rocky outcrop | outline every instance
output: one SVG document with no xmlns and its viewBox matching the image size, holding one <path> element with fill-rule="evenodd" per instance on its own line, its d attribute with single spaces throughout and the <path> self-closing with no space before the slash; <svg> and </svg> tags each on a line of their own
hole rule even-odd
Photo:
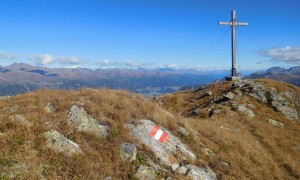
<svg viewBox="0 0 300 180">
<path fill-rule="evenodd" d="M 180 168 L 180 164 L 188 160 L 192 161 L 196 159 L 196 155 L 189 149 L 177 138 L 174 135 L 164 128 L 160 127 L 162 131 L 168 134 L 168 140 L 165 142 L 160 142 L 151 136 L 150 135 L 151 130 L 152 132 L 153 127 L 157 125 L 157 124 L 149 120 L 144 119 L 139 121 L 136 125 L 128 124 L 124 126 L 130 129 L 129 135 L 132 138 L 138 139 L 140 143 L 147 146 L 154 154 L 156 158 L 160 163 L 166 167 L 175 171 Z M 205 174 L 205 170 L 201 169 L 203 173 Z M 206 174 L 208 178 L 211 175 Z M 192 170 L 195 171 L 197 170 Z"/>
<path fill-rule="evenodd" d="M 282 114 L 288 118 L 288 119 L 293 120 L 298 120 L 298 111 L 293 108 L 288 106 L 290 103 L 283 97 L 279 95 L 278 95 L 276 91 L 273 91 L 269 92 L 269 100 L 270 104 L 274 109 Z"/>
<path fill-rule="evenodd" d="M 66 154 L 64 155 L 70 156 L 74 154 L 83 154 L 83 152 L 80 148 L 79 145 L 68 139 L 58 132 L 54 130 L 50 130 L 52 131 L 45 132 L 44 135 L 44 136 L 47 140 L 47 147 L 53 149 L 57 151 Z"/>
<path fill-rule="evenodd" d="M 156 124 L 153 122 L 149 120 L 140 120 L 137 125 L 134 126 L 130 131 L 130 135 L 131 137 L 139 139 L 140 142 L 145 145 L 149 147 L 154 153 L 156 157 L 162 164 L 168 166 L 173 168 L 171 169 L 176 169 L 178 168 L 181 161 L 189 159 L 194 160 L 196 159 L 196 155 L 190 150 L 178 139 L 172 134 L 170 132 L 163 128 L 160 129 L 168 134 L 168 141 L 164 143 L 162 143 L 155 139 L 150 136 L 150 133 L 152 129 Z"/>
<path fill-rule="evenodd" d="M 279 112 L 289 119 L 295 121 L 299 118 L 297 110 L 294 107 L 294 105 L 276 91 L 274 90 L 269 90 L 264 86 L 258 83 L 254 83 L 253 81 L 247 80 L 240 80 L 242 81 L 237 81 L 233 83 L 232 87 L 235 88 L 239 88 L 244 92 L 248 94 L 249 96 L 254 98 L 264 103 L 268 103 L 268 105 L 272 107 L 275 110 Z M 291 99 L 295 99 L 295 98 L 292 93 L 284 92 L 284 95 L 290 98 Z"/>
<path fill-rule="evenodd" d="M 74 125 L 77 129 L 79 131 L 93 133 L 98 136 L 105 138 L 107 138 L 109 134 L 109 129 L 110 129 L 108 125 L 100 124 L 98 120 L 94 119 L 91 115 L 88 115 L 86 111 L 81 107 L 75 106 L 74 104 L 70 110 L 68 116 L 68 120 L 69 124 Z"/>
</svg>

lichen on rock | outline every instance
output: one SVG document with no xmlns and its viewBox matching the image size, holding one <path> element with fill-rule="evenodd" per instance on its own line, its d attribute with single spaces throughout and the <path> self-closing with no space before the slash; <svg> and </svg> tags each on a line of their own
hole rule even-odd
<svg viewBox="0 0 300 180">
<path fill-rule="evenodd" d="M 101 137 L 106 138 L 108 137 L 110 128 L 109 127 L 108 125 L 101 124 L 95 119 L 90 115 L 88 115 L 84 108 L 73 105 L 68 114 L 68 120 L 69 124 L 75 125 L 78 131 L 80 131 L 92 133 Z"/>
<path fill-rule="evenodd" d="M 63 153 L 68 156 L 70 156 L 74 154 L 83 154 L 83 152 L 80 148 L 79 145 L 68 139 L 61 134 L 57 131 L 56 130 L 52 130 L 44 133 L 44 137 L 47 139 L 47 147 L 55 150 L 59 152 Z"/>
</svg>

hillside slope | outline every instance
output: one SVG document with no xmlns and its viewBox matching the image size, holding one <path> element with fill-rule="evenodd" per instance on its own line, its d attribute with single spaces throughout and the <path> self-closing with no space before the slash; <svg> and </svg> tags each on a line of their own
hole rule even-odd
<svg viewBox="0 0 300 180">
<path fill-rule="evenodd" d="M 216 179 L 216 174 L 207 166 L 202 161 L 196 149 L 185 143 L 178 129 L 185 129 L 179 125 L 183 118 L 171 114 L 165 111 L 156 104 L 139 95 L 123 91 L 103 89 L 98 90 L 90 89 L 82 89 L 77 91 L 42 90 L 12 97 L 1 98 L 0 104 L 0 179 L 101 179 L 105 178 L 122 179 L 152 179 L 173 177 L 175 179 L 197 178 Z M 154 131 L 156 127 L 158 131 L 168 133 L 165 140 L 150 136 Z"/>
<path fill-rule="evenodd" d="M 160 105 L 170 112 L 179 114 L 185 118 L 184 125 L 197 131 L 201 134 L 200 142 L 202 147 L 207 147 L 205 162 L 211 166 L 214 170 L 220 174 L 219 178 L 226 179 L 300 179 L 300 140 L 299 136 L 300 128 L 299 118 L 300 104 L 300 89 L 292 85 L 266 79 L 259 80 L 246 80 L 234 82 L 224 82 L 216 83 L 201 87 L 197 90 L 193 91 L 180 92 L 168 95 L 157 97 L 156 100 Z"/>
<path fill-rule="evenodd" d="M 262 79 L 257 81 L 248 80 L 244 81 L 214 83 L 194 91 L 189 91 L 160 96 L 154 99 L 148 99 L 136 94 L 118 90 L 98 89 L 83 89 L 75 91 L 47 90 L 41 90 L 17 96 L 1 98 L 0 104 L 0 179 L 104 179 L 159 179 L 163 178 L 184 179 L 300 179 L 300 140 L 299 136 L 300 128 L 298 113 L 300 109 L 300 89 L 288 84 Z"/>
</svg>

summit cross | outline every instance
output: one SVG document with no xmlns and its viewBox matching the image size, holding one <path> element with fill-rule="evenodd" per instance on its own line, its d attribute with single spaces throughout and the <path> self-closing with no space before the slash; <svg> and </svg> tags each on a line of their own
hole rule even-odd
<svg viewBox="0 0 300 180">
<path fill-rule="evenodd" d="M 246 22 L 237 22 L 236 17 L 236 11 L 234 10 L 231 12 L 231 16 L 232 18 L 230 22 L 218 22 L 219 25 L 229 25 L 231 26 L 232 34 L 232 65 L 231 76 L 234 77 L 237 75 L 236 72 L 236 27 L 239 26 L 245 26 L 250 25 Z"/>
</svg>

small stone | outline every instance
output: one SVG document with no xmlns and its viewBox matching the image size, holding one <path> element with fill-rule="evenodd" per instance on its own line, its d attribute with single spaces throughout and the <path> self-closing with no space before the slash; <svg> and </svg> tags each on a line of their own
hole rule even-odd
<svg viewBox="0 0 300 180">
<path fill-rule="evenodd" d="M 188 169 L 184 166 L 180 166 L 182 167 L 178 168 L 178 170 L 177 170 L 179 174 L 186 174 Z"/>
<path fill-rule="evenodd" d="M 222 112 L 222 110 L 218 109 L 213 109 L 211 112 L 212 115 L 218 114 Z"/>
<path fill-rule="evenodd" d="M 131 162 L 135 160 L 136 160 L 137 150 L 137 149 L 134 144 L 128 143 L 123 143 L 120 148 L 120 151 L 122 160 L 129 162 Z"/>
<path fill-rule="evenodd" d="M 44 108 L 47 113 L 53 113 L 57 111 L 57 110 L 54 104 L 50 103 L 47 103 L 45 107 L 46 108 Z"/>
<path fill-rule="evenodd" d="M 210 91 L 207 92 L 203 95 L 207 96 L 211 96 L 213 93 Z"/>
<path fill-rule="evenodd" d="M 276 126 L 282 128 L 284 127 L 284 124 L 275 120 L 271 119 L 268 119 L 268 122 L 274 126 Z"/>
<path fill-rule="evenodd" d="M 293 146 L 292 149 L 294 152 L 300 152 L 300 146 Z"/>
<path fill-rule="evenodd" d="M 256 116 L 255 115 L 252 110 L 249 109 L 244 106 L 239 106 L 238 109 L 239 111 L 245 113 L 248 117 L 252 118 Z"/>
<path fill-rule="evenodd" d="M 211 151 L 211 150 L 207 148 L 204 148 L 202 149 L 204 153 L 208 156 L 215 156 L 216 154 Z"/>
<path fill-rule="evenodd" d="M 154 169 L 150 167 L 142 165 L 140 166 L 139 167 L 135 175 L 135 179 L 136 178 L 140 180 L 154 180 L 156 179 L 156 175 Z"/>
<path fill-rule="evenodd" d="M 171 169 L 172 167 L 172 171 L 176 171 L 179 167 L 180 166 L 179 163 L 174 163 L 173 165 L 172 163 Z"/>
<path fill-rule="evenodd" d="M 181 135 L 182 134 L 184 136 L 188 136 L 189 134 L 189 132 L 183 127 L 179 127 L 179 131 Z"/>
<path fill-rule="evenodd" d="M 234 100 L 235 96 L 232 92 L 227 92 L 229 93 L 225 93 L 223 96 L 225 100 L 231 100 L 229 101 Z"/>
<path fill-rule="evenodd" d="M 104 177 L 103 180 L 112 180 L 112 177 L 108 176 L 106 177 Z"/>
<path fill-rule="evenodd" d="M 257 108 L 254 106 L 255 105 L 249 104 L 247 106 L 253 109 Z"/>
<path fill-rule="evenodd" d="M 226 162 L 221 162 L 221 164 L 225 166 L 229 166 L 230 165 Z"/>
</svg>

